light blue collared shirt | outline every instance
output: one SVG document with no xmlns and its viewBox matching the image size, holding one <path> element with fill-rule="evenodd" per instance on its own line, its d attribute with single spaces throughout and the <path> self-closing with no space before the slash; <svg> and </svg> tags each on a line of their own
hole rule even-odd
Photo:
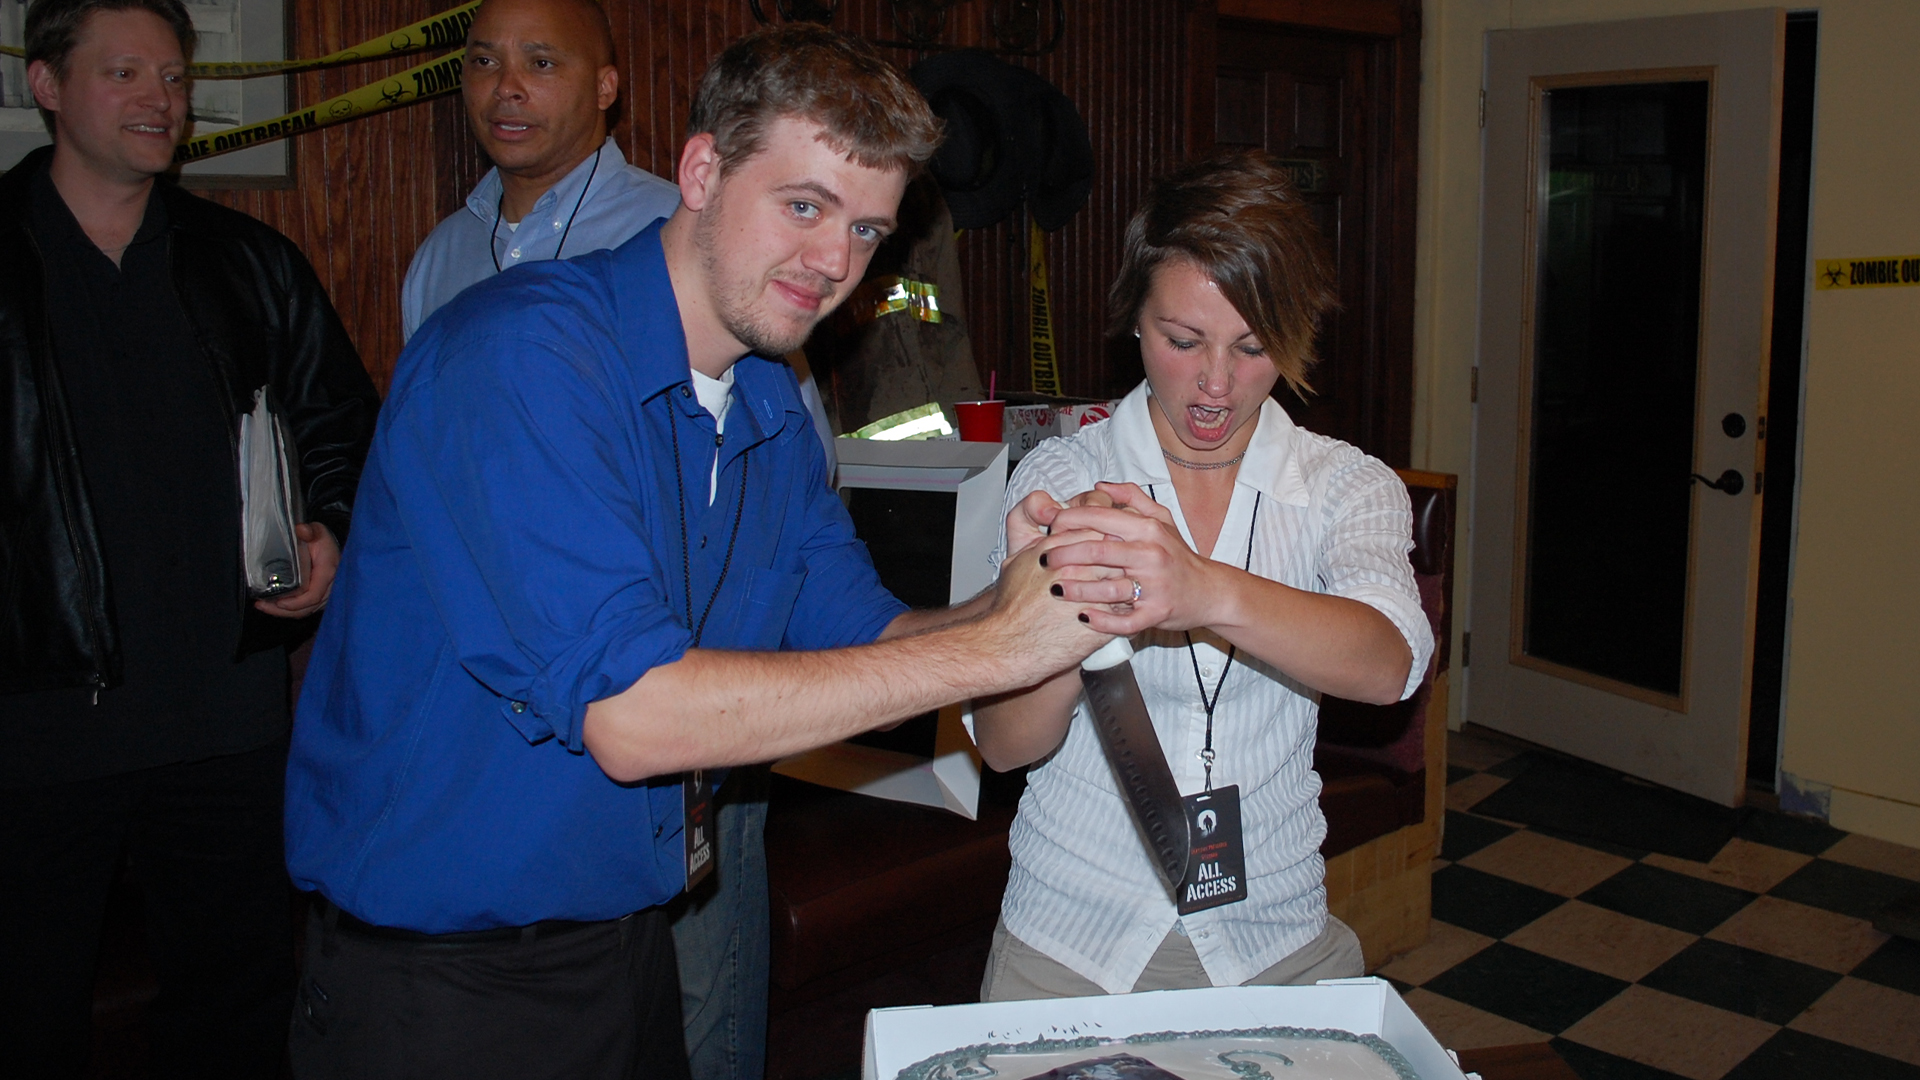
<svg viewBox="0 0 1920 1080">
<path fill-rule="evenodd" d="M 609 137 L 597 154 L 584 160 L 543 195 L 514 230 L 498 217 L 503 186 L 497 169 L 490 170 L 466 200 L 465 208 L 442 221 L 415 253 L 402 289 L 403 335 L 409 339 L 433 312 L 470 286 L 498 272 L 521 263 L 576 256 L 619 246 L 658 219 L 670 216 L 680 204 L 677 186 L 627 162 L 614 139 Z"/>
</svg>

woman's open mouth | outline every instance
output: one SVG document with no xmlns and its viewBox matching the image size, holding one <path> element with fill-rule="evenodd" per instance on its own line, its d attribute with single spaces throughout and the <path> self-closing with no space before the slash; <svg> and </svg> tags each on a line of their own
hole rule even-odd
<svg viewBox="0 0 1920 1080">
<path fill-rule="evenodd" d="M 1226 407 L 1214 407 L 1198 405 L 1189 405 L 1187 409 L 1190 431 L 1199 441 L 1210 442 L 1224 439 L 1228 433 L 1228 424 L 1232 411 Z"/>
</svg>

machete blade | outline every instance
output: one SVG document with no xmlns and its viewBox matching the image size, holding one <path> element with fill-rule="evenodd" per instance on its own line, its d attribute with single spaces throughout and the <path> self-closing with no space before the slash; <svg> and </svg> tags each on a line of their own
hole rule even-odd
<svg viewBox="0 0 1920 1080">
<path fill-rule="evenodd" d="M 1125 638 L 1116 638 L 1083 663 L 1081 675 L 1094 725 L 1107 760 L 1137 826 L 1170 893 L 1176 892 L 1186 873 L 1191 847 L 1185 808 L 1142 697 L 1130 663 L 1132 648 Z"/>
</svg>

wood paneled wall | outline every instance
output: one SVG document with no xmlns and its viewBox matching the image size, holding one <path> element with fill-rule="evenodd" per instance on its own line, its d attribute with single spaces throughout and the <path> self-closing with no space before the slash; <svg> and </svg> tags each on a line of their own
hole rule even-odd
<svg viewBox="0 0 1920 1080">
<path fill-rule="evenodd" d="M 1139 378 L 1138 361 L 1121 348 L 1110 356 L 1102 335 L 1105 290 L 1118 265 L 1119 241 L 1126 219 L 1152 177 L 1184 159 L 1188 142 L 1190 26 L 1198 10 L 1211 23 L 1208 0 L 1066 0 L 1066 30 L 1056 52 L 1041 58 L 1014 58 L 1059 86 L 1086 118 L 1096 161 L 1095 187 L 1086 209 L 1049 239 L 1049 266 L 1064 389 L 1075 396 L 1117 393 Z M 376 381 L 384 387 L 401 346 L 398 293 L 411 253 L 439 219 L 457 209 L 486 168 L 454 99 L 431 101 L 298 137 L 294 141 L 297 187 L 284 190 L 218 192 L 213 197 L 276 226 L 302 247 L 317 268 Z M 669 177 L 684 134 L 690 94 L 710 59 L 733 40 L 757 26 L 747 0 L 606 0 L 625 79 L 614 133 L 633 162 Z M 1003 389 L 1027 388 L 1025 225 L 1018 219 L 961 236 L 960 245 L 973 340 L 982 372 L 995 371 Z M 451 7 L 451 0 L 296 0 L 290 4 L 294 55 L 317 56 Z M 295 76 L 294 101 L 314 102 L 419 62 L 412 57 Z M 835 27 L 871 39 L 898 39 L 887 0 L 843 0 Z M 959 0 L 943 40 L 958 45 L 991 43 L 988 0 Z M 905 69 L 922 55 L 902 48 L 882 48 L 883 55 Z"/>
</svg>

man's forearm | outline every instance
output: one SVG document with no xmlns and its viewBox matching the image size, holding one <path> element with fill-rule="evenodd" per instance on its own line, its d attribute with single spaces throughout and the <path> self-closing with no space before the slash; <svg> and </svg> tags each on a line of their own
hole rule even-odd
<svg viewBox="0 0 1920 1080">
<path fill-rule="evenodd" d="M 825 652 L 762 652 L 690 651 L 678 662 L 654 669 L 626 692 L 588 706 L 585 741 L 603 770 L 617 780 L 627 781 L 699 767 L 715 767 L 770 760 L 824 744 L 964 698 L 993 681 L 981 650 L 948 634 L 914 635 L 868 646 Z"/>
<path fill-rule="evenodd" d="M 989 588 L 966 602 L 946 608 L 910 610 L 895 618 L 876 640 L 883 641 L 945 628 L 983 615 L 990 609 L 993 591 Z"/>
<path fill-rule="evenodd" d="M 1011 562 L 997 589 L 947 612 L 910 613 L 895 619 L 880 642 L 854 648 L 811 652 L 735 652 L 694 649 L 677 662 L 655 668 L 621 694 L 588 705 L 584 740 L 601 768 L 616 780 L 627 781 L 691 769 L 772 760 L 967 698 L 1027 687 L 1076 664 L 1106 639 L 1077 620 L 1084 606 L 1049 595 L 1055 574 L 1037 567 L 1033 553 Z"/>
</svg>

